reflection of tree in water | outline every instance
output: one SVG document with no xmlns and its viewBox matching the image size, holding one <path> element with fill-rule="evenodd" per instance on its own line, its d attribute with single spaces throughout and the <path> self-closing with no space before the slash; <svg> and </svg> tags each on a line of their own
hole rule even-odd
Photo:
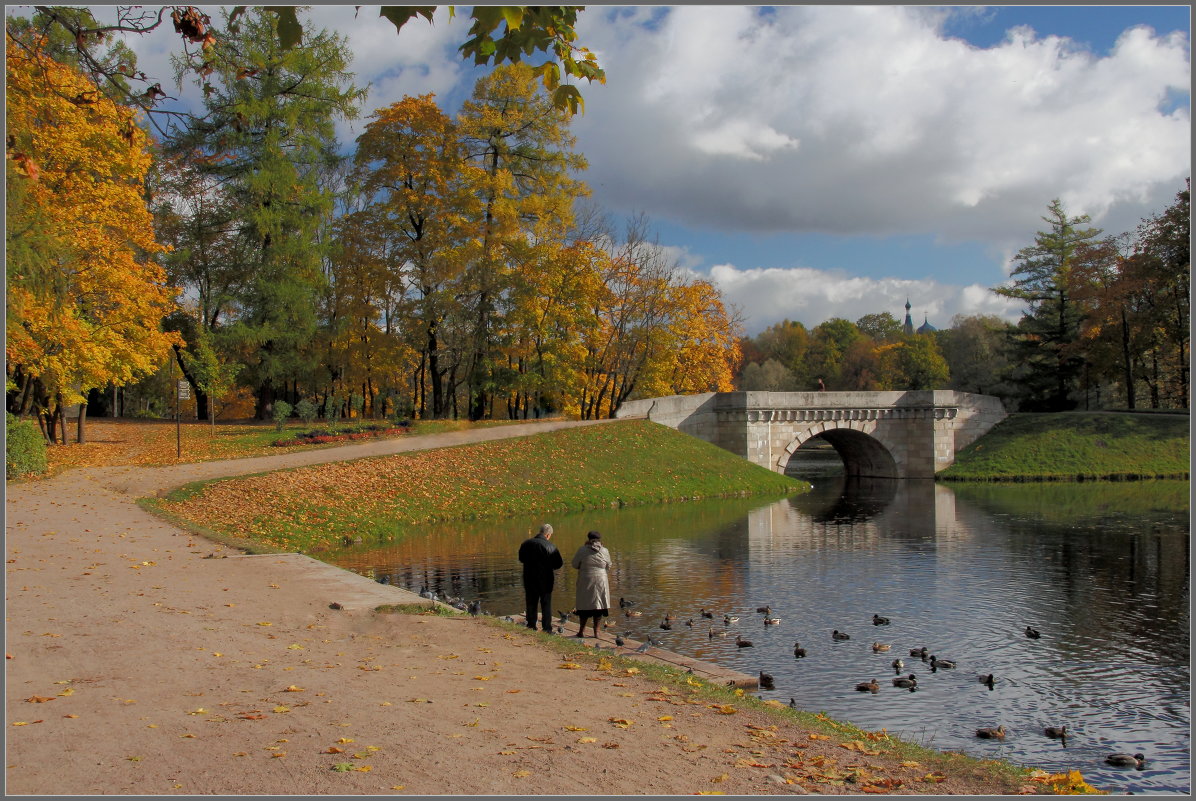
<svg viewBox="0 0 1196 801">
<path fill-rule="evenodd" d="M 882 513 L 892 502 L 896 496 L 900 480 L 888 479 L 849 477 L 840 475 L 836 479 L 816 481 L 812 492 L 791 497 L 788 501 L 794 509 L 808 516 L 816 523 L 857 523 L 866 521 Z"/>
</svg>

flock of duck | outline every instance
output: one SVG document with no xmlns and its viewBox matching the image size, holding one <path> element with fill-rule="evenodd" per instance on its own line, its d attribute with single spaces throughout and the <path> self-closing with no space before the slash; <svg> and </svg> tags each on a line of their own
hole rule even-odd
<svg viewBox="0 0 1196 801">
<path fill-rule="evenodd" d="M 926 646 L 909 649 L 909 656 L 927 664 L 931 673 L 957 668 L 957 663 L 930 653 Z M 729 614 L 722 614 L 723 628 L 718 630 L 711 624 L 708 629 L 708 638 L 726 637 L 734 633 L 736 645 L 740 648 L 755 647 L 752 641 L 729 629 L 732 624 L 739 622 L 740 618 Z M 904 659 L 896 658 L 890 664 L 897 675 L 891 680 L 892 686 L 914 692 L 918 691 L 918 679 L 915 673 L 901 674 L 906 666 Z M 1112 766 L 1142 769 L 1146 766 L 1144 754 L 1113 753 L 1107 756 L 1105 762 Z M 995 727 L 983 727 L 975 729 L 975 736 L 982 739 L 1004 740 L 1007 732 L 1002 724 Z M 1045 727 L 1042 732 L 1046 737 L 1061 740 L 1065 745 L 1069 735 L 1067 725 Z M 769 605 L 756 608 L 756 612 L 763 615 L 764 626 L 778 625 L 781 621 Z M 619 606 L 627 620 L 642 617 L 642 613 L 633 609 L 635 602 L 620 598 Z M 855 685 L 855 690 L 860 692 L 879 693 L 882 685 L 874 678 Z M 764 690 L 775 690 L 775 677 L 764 671 L 759 672 L 759 687 Z M 994 675 L 990 673 L 977 676 L 978 682 L 992 690 L 997 682 Z M 664 630 L 671 630 L 677 618 L 668 611 L 658 626 Z M 874 641 L 871 646 L 874 653 L 885 653 L 891 651 L 891 644 Z M 871 622 L 875 627 L 891 625 L 891 619 L 874 613 Z M 1028 639 L 1041 639 L 1041 631 L 1027 625 L 1023 633 Z M 836 629 L 831 632 L 832 641 L 851 640 L 850 634 Z M 796 641 L 793 647 L 794 658 L 805 658 L 808 650 Z M 699 618 L 712 620 L 717 616 L 713 611 L 700 608 Z M 636 650 L 643 653 L 652 645 L 661 645 L 649 636 L 646 642 Z M 695 626 L 694 618 L 690 618 L 684 624 L 691 629 Z M 796 708 L 796 700 L 791 698 L 788 706 Z M 622 637 L 617 635 L 616 644 L 622 646 Z"/>
</svg>

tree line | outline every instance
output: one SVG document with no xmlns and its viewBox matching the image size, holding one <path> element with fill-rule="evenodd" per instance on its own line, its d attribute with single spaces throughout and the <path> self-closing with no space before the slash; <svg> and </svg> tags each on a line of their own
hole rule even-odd
<svg viewBox="0 0 1196 801">
<path fill-rule="evenodd" d="M 740 324 L 711 284 L 687 274 L 651 240 L 648 220 L 635 217 L 619 228 L 586 201 L 585 162 L 569 132 L 570 108 L 544 88 L 543 71 L 520 63 L 501 64 L 479 82 L 458 115 L 448 115 L 431 95 L 407 98 L 372 113 L 350 156 L 341 154 L 334 124 L 358 115 L 366 92 L 352 83 L 347 41 L 326 31 L 307 32 L 300 47 L 280 42 L 275 12 L 251 8 L 189 58 L 177 58 L 178 79 L 192 78 L 202 87 L 204 108 L 152 141 L 118 91 L 105 91 L 80 70 L 75 45 L 54 27 L 9 18 L 7 27 L 10 108 L 9 163 L 20 176 L 8 192 L 10 274 L 8 408 L 42 417 L 50 440 L 62 438 L 62 409 L 84 399 L 92 408 L 108 406 L 109 388 L 160 380 L 165 353 L 194 389 L 201 419 L 237 390 L 251 392 L 255 417 L 266 418 L 275 403 L 313 402 L 331 416 L 530 417 L 559 413 L 586 418 L 609 416 L 629 396 L 730 389 Z M 69 180 L 112 193 L 110 216 Z M 92 62 L 129 65 L 131 54 L 115 46 Z M 97 173 L 123 158 L 134 163 L 117 177 Z M 106 246 L 83 258 L 86 245 L 66 239 L 83 235 Z M 71 153 L 72 164 L 58 167 L 56 153 Z M 65 207 L 88 220 L 58 214 Z"/>
<path fill-rule="evenodd" d="M 1142 221 L 1134 231 L 1111 235 L 1091 226 L 1088 216 L 1070 216 L 1057 198 L 1042 219 L 1048 225 L 1014 256 L 1010 280 L 991 291 L 1025 302 L 1025 312 L 1016 324 L 992 315 L 956 315 L 949 329 L 911 334 L 888 312 L 869 314 L 854 322 L 836 317 L 810 329 L 787 319 L 740 343 L 745 360 L 734 378 L 738 390 L 807 391 L 823 388 L 834 390 L 897 390 L 948 389 L 999 396 L 1010 411 L 1060 411 L 1078 409 L 1188 409 L 1190 397 L 1190 180 L 1165 210 Z"/>
</svg>

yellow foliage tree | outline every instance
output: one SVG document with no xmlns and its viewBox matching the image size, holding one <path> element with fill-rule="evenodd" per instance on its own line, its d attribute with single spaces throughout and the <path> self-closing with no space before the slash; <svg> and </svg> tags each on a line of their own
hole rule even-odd
<svg viewBox="0 0 1196 801">
<path fill-rule="evenodd" d="M 144 182 L 150 163 L 147 135 L 138 127 L 133 111 L 110 102 L 86 77 L 35 48 L 24 47 L 6 34 L 7 166 L 10 179 L 7 189 L 8 238 L 6 353 L 9 379 L 28 396 L 33 386 L 34 407 L 60 421 L 63 406 L 84 401 L 87 390 L 111 383 L 122 385 L 157 368 L 172 344 L 183 344 L 176 334 L 162 332 L 158 323 L 174 306 L 175 291 L 166 285 L 165 273 L 152 257 L 163 249 L 154 238 L 152 220 L 145 201 Z"/>
</svg>

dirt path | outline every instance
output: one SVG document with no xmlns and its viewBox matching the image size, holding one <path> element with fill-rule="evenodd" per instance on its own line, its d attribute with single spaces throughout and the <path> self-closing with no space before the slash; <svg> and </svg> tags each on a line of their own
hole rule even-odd
<svg viewBox="0 0 1196 801">
<path fill-rule="evenodd" d="M 107 468 L 69 471 L 53 479 L 6 487 L 6 790 L 8 794 L 614 794 L 685 794 L 714 791 L 730 794 L 856 793 L 864 780 L 899 793 L 1014 793 L 1019 788 L 965 772 L 925 782 L 926 766 L 902 767 L 891 756 L 857 754 L 755 709 L 731 714 L 676 690 L 668 695 L 642 677 L 595 669 L 592 659 L 578 669 L 561 669 L 562 657 L 534 635 L 467 618 L 372 613 L 375 597 L 402 599 L 412 595 L 288 555 L 209 558 L 215 547 L 141 511 L 134 499 L 196 479 L 519 435 L 571 424 L 552 423 L 501 427 L 269 457 L 158 468 Z M 816 778 L 853 772 L 859 781 L 837 784 Z"/>
</svg>

